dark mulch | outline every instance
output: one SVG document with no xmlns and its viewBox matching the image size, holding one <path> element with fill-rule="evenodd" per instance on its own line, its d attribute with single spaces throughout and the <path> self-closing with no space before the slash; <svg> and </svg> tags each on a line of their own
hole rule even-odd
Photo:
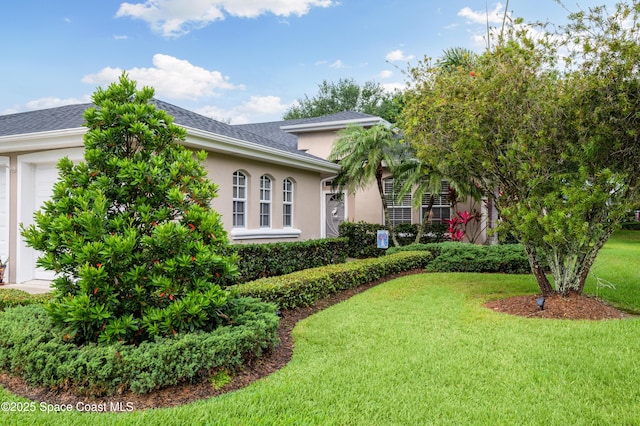
<svg viewBox="0 0 640 426">
<path fill-rule="evenodd" d="M 490 309 L 509 314 L 528 317 L 534 317 L 556 319 L 587 320 L 622 319 L 628 315 L 613 307 L 607 305 L 595 298 L 587 296 L 573 294 L 568 297 L 564 297 L 556 295 L 545 298 L 544 309 L 541 309 L 536 302 L 540 295 L 529 295 L 512 297 L 488 302 L 484 305 Z"/>
<path fill-rule="evenodd" d="M 137 410 L 176 406 L 211 397 L 243 388 L 255 381 L 267 376 L 285 366 L 291 358 L 293 350 L 291 332 L 297 322 L 317 312 L 351 297 L 383 282 L 399 276 L 422 272 L 412 271 L 393 276 L 333 295 L 318 302 L 316 306 L 283 311 L 278 331 L 281 344 L 262 357 L 251 362 L 241 371 L 233 375 L 230 383 L 217 390 L 207 381 L 193 384 L 183 384 L 163 389 L 149 394 L 139 395 L 128 392 L 111 397 L 99 398 L 80 397 L 69 391 L 29 386 L 19 377 L 13 376 L 0 372 L 0 385 L 14 393 L 39 402 L 43 401 L 52 404 L 71 404 L 75 406 L 78 402 L 96 404 L 121 402 L 130 404 Z M 545 310 L 540 310 L 536 303 L 537 296 L 520 296 L 488 302 L 485 306 L 490 309 L 510 314 L 523 316 L 565 319 L 589 319 L 593 320 L 623 318 L 625 314 L 592 298 L 584 296 L 574 296 L 566 298 L 556 297 L 546 298 Z"/>
</svg>

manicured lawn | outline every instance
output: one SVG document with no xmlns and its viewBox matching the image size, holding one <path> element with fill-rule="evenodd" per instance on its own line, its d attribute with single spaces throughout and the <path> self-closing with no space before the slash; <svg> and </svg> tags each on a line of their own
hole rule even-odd
<svg viewBox="0 0 640 426">
<path fill-rule="evenodd" d="M 537 425 L 598 424 L 640 424 L 640 320 L 570 321 L 519 318 L 493 312 L 482 307 L 482 303 L 491 298 L 537 292 L 537 287 L 531 276 L 436 273 L 410 276 L 390 281 L 302 321 L 293 331 L 296 344 L 293 359 L 284 369 L 240 391 L 177 408 L 128 413 L 32 413 L 0 413 L 0 424 L 152 424 L 173 425 L 194 424 L 265 425 L 310 424 L 412 425 L 437 424 L 533 424 Z M 600 296 L 640 311 L 638 265 L 640 258 L 640 234 L 620 233 L 607 245 L 593 270 L 617 285 L 615 290 L 600 291 Z M 0 390 L 0 401 L 27 401 Z"/>
</svg>

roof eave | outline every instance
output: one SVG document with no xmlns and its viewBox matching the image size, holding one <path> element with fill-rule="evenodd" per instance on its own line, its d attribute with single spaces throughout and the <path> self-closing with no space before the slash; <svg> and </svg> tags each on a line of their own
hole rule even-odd
<svg viewBox="0 0 640 426">
<path fill-rule="evenodd" d="M 312 132 L 343 129 L 352 124 L 360 125 L 364 127 L 380 124 L 389 125 L 387 121 L 378 117 L 363 117 L 363 118 L 343 120 L 309 123 L 281 126 L 280 129 L 285 132 L 290 133 L 297 133 Z"/>
<path fill-rule="evenodd" d="M 209 151 L 233 155 L 239 155 L 243 157 L 312 171 L 324 173 L 336 173 L 340 171 L 340 166 L 322 159 L 274 149 L 251 142 L 184 126 L 187 131 L 187 137 L 184 143 L 185 146 L 202 149 Z"/>
<path fill-rule="evenodd" d="M 29 151 L 66 148 L 75 147 L 82 145 L 83 136 L 88 129 L 84 127 L 40 132 L 12 135 L 0 136 L 0 153 L 5 153 L 23 151 Z"/>
</svg>

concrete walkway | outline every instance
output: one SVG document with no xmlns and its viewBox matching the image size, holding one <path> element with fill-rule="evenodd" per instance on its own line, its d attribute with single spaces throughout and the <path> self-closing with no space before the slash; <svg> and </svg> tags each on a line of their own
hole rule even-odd
<svg viewBox="0 0 640 426">
<path fill-rule="evenodd" d="M 50 286 L 50 281 L 42 280 L 34 280 L 26 282 L 19 284 L 6 284 L 0 285 L 0 290 L 5 289 L 16 289 L 25 291 L 32 294 L 39 294 L 48 292 L 52 290 Z"/>
</svg>

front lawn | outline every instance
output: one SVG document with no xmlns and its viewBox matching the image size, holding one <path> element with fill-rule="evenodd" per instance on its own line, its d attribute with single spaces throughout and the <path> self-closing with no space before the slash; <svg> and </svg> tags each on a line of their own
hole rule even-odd
<svg viewBox="0 0 640 426">
<path fill-rule="evenodd" d="M 565 321 L 515 317 L 490 311 L 481 305 L 488 299 L 538 292 L 534 279 L 528 275 L 435 273 L 409 276 L 390 281 L 308 318 L 294 328 L 295 347 L 293 359 L 284 369 L 242 390 L 180 407 L 125 413 L 44 413 L 38 404 L 34 413 L 1 413 L 1 424 L 151 424 L 174 425 L 193 424 L 254 425 L 313 424 L 412 425 L 437 424 L 543 424 L 547 425 L 586 424 L 637 424 L 640 417 L 640 321 L 636 319 L 597 321 Z M 638 264 L 640 256 L 640 234 L 619 233 L 606 247 L 594 268 L 594 273 L 616 284 L 616 289 L 600 289 L 598 294 L 620 305 L 640 311 Z M 0 389 L 0 402 L 27 401 Z M 593 293 L 596 286 L 591 280 L 586 292 Z"/>
</svg>

